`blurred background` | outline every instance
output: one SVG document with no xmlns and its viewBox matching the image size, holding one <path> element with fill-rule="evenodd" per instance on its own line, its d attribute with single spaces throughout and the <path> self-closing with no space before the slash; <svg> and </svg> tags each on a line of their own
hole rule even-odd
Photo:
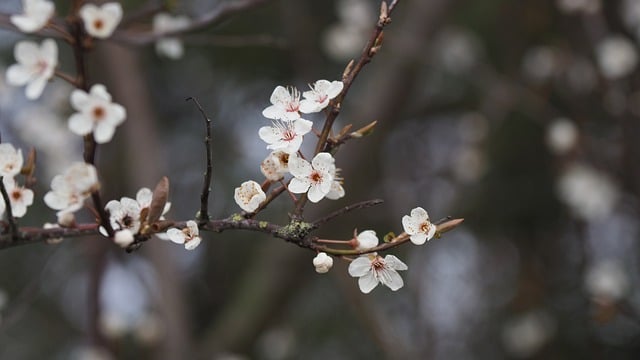
<svg viewBox="0 0 640 360">
<path fill-rule="evenodd" d="M 261 234 L 238 231 L 204 235 L 204 243 L 194 252 L 156 238 L 131 255 L 99 237 L 11 248 L 0 252 L 0 359 L 535 359 L 637 359 L 640 354 L 639 219 L 640 171 L 640 91 L 639 82 L 640 0 L 401 0 L 385 33 L 383 48 L 355 81 L 334 128 L 379 122 L 373 135 L 344 144 L 335 158 L 344 178 L 345 198 L 308 205 L 304 214 L 309 221 L 351 203 L 381 197 L 385 204 L 345 215 L 313 234 L 324 238 L 349 239 L 354 229 L 401 233 L 401 217 L 420 205 L 436 220 L 448 216 L 466 218 L 463 226 L 422 246 L 404 246 L 391 251 L 410 266 L 402 275 L 406 286 L 395 293 L 382 286 L 364 296 L 340 260 L 327 275 L 317 275 L 311 263 L 313 253 Z M 233 189 L 245 180 L 263 181 L 258 165 L 269 154 L 256 132 L 270 122 L 261 115 L 276 85 L 293 85 L 302 90 L 318 79 L 338 80 L 348 60 L 358 57 L 378 17 L 378 0 L 299 1 L 273 0 L 183 38 L 184 56 L 168 59 L 151 44 L 137 46 L 122 32 L 98 44 L 89 57 L 90 83 L 105 83 L 117 102 L 127 107 L 128 117 L 111 142 L 98 149 L 104 200 L 134 197 L 139 187 L 153 187 L 163 174 L 171 178 L 171 219 L 190 220 L 198 209 L 204 161 L 204 124 L 189 96 L 197 97 L 213 120 L 214 181 L 211 205 L 215 219 L 240 211 L 233 200 Z M 55 214 L 40 201 L 53 176 L 81 157 L 81 139 L 67 131 L 70 87 L 59 78 L 48 85 L 39 101 L 27 101 L 22 88 L 9 87 L 0 76 L 0 128 L 3 142 L 38 150 L 36 202 L 19 224 L 32 227 L 55 221 Z M 216 8 L 223 0 L 172 1 L 173 13 L 195 18 Z M 27 36 L 0 29 L 1 71 L 14 62 L 13 45 Z M 283 195 L 259 217 L 286 224 L 292 201 Z M 73 73 L 72 50 L 59 40 L 61 69 Z M 156 2 L 124 1 L 125 16 Z M 13 0 L 0 4 L 2 13 L 20 13 L 21 2 Z M 126 26 L 131 31 L 150 29 L 151 18 Z M 66 14 L 67 1 L 56 1 L 58 14 Z M 322 114 L 313 114 L 316 129 L 321 129 Z M 310 154 L 314 144 L 308 140 L 302 152 Z"/>
</svg>

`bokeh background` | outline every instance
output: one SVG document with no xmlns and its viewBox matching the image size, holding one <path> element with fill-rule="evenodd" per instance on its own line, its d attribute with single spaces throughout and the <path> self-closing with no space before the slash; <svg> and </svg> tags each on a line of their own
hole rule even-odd
<svg viewBox="0 0 640 360">
<path fill-rule="evenodd" d="M 400 0 L 379 53 L 354 83 L 335 128 L 379 122 L 373 135 L 347 143 L 337 155 L 347 197 L 309 205 L 304 213 L 309 220 L 356 201 L 381 198 L 385 204 L 343 216 L 314 233 L 324 238 L 349 239 L 354 229 L 401 233 L 401 217 L 418 205 L 428 210 L 433 220 L 449 216 L 466 218 L 463 226 L 422 246 L 405 246 L 391 251 L 406 262 L 405 287 L 394 293 L 383 286 L 364 296 L 340 260 L 327 275 L 317 275 L 311 263 L 313 253 L 261 234 L 238 231 L 204 235 L 206 241 L 193 253 L 161 240 L 151 241 L 131 255 L 102 238 L 69 239 L 57 245 L 37 244 L 0 251 L 0 359 L 601 359 L 636 359 L 640 354 L 639 241 L 640 149 L 640 94 L 639 89 L 640 0 Z M 268 153 L 256 132 L 269 121 L 261 116 L 275 85 L 292 85 L 302 89 L 318 79 L 338 80 L 347 62 L 359 54 L 377 19 L 378 0 L 305 1 L 273 0 L 200 32 L 184 35 L 185 55 L 176 61 L 157 55 L 153 45 L 135 46 L 120 37 L 99 43 L 89 57 L 90 80 L 106 84 L 116 101 L 127 107 L 128 117 L 109 144 L 99 147 L 98 160 L 105 200 L 132 197 L 141 186 L 152 187 L 163 174 L 171 178 L 171 218 L 185 220 L 196 215 L 204 166 L 203 121 L 188 96 L 197 97 L 214 122 L 214 182 L 211 203 L 213 216 L 220 219 L 239 210 L 233 200 L 233 189 L 245 180 L 263 181 L 258 165 Z M 0 76 L 0 128 L 3 142 L 38 150 L 36 201 L 20 225 L 39 226 L 56 218 L 41 200 L 53 176 L 81 157 L 81 140 L 67 130 L 69 86 L 59 79 L 50 83 L 39 101 L 27 101 L 21 88 L 9 87 Z M 172 1 L 174 13 L 196 18 L 224 1 Z M 24 35 L 0 29 L 0 59 L 3 69 L 14 62 L 12 48 Z M 291 199 L 282 195 L 261 217 L 284 225 Z M 61 69 L 73 72 L 72 52 L 59 40 Z M 158 2 L 124 1 L 125 15 Z M 19 0 L 1 2 L 3 13 L 20 12 Z M 61 15 L 69 3 L 56 1 Z M 135 26 L 149 29 L 150 18 Z M 322 116 L 311 116 L 319 130 Z"/>
</svg>

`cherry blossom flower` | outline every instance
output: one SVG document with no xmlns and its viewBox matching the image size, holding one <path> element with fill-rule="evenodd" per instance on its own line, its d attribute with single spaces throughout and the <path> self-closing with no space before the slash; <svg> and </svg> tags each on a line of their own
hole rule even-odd
<svg viewBox="0 0 640 360">
<path fill-rule="evenodd" d="M 291 154 L 289 158 L 289 170 L 294 177 L 289 184 L 289 190 L 294 193 L 304 193 L 308 191 L 308 197 L 311 202 L 317 203 L 330 192 L 334 179 L 333 175 L 335 171 L 334 159 L 332 155 L 325 152 L 321 152 L 314 157 L 311 163 L 297 156 L 297 154 Z"/>
<path fill-rule="evenodd" d="M 143 187 L 136 194 L 136 199 L 142 211 L 146 208 L 149 208 L 153 199 L 153 192 L 149 188 Z M 171 206 L 171 202 L 166 202 L 163 210 L 162 215 L 164 215 L 170 210 Z M 164 216 L 160 216 L 159 220 L 164 220 Z"/>
<path fill-rule="evenodd" d="M 317 273 L 321 274 L 326 273 L 332 268 L 333 264 L 333 258 L 329 256 L 324 252 L 321 252 L 317 254 L 317 255 L 312 261 L 314 266 Z"/>
<path fill-rule="evenodd" d="M 282 86 L 277 86 L 274 90 L 270 98 L 272 105 L 264 109 L 262 115 L 270 119 L 281 120 L 295 120 L 300 118 L 299 109 L 300 111 L 300 93 L 296 88 L 292 87 L 288 89 Z"/>
<path fill-rule="evenodd" d="M 76 211 L 82 207 L 85 199 L 89 197 L 91 193 L 99 188 L 99 184 L 95 167 L 89 164 L 82 162 L 78 162 L 73 164 L 66 170 L 64 174 L 55 176 L 52 180 L 51 185 L 52 190 L 45 194 L 44 199 L 45 203 L 51 208 L 55 210 L 61 210 L 58 214 L 72 212 Z"/>
<path fill-rule="evenodd" d="M 610 36 L 597 45 L 596 52 L 599 67 L 603 76 L 608 79 L 613 80 L 624 77 L 632 73 L 637 66 L 639 59 L 638 53 L 633 43 L 622 36 Z"/>
<path fill-rule="evenodd" d="M 247 181 L 242 183 L 240 187 L 235 188 L 234 198 L 237 204 L 245 211 L 250 213 L 256 211 L 260 204 L 266 199 L 266 195 L 259 184 L 254 181 Z"/>
<path fill-rule="evenodd" d="M 268 180 L 275 181 L 281 180 L 288 171 L 288 166 L 289 154 L 283 151 L 273 151 L 263 160 L 260 166 L 261 171 Z"/>
<path fill-rule="evenodd" d="M 169 238 L 172 242 L 185 245 L 185 249 L 189 250 L 193 250 L 200 244 L 201 240 L 199 236 L 199 230 L 196 222 L 192 220 L 188 220 L 185 228 L 181 230 L 176 228 L 169 229 L 166 233 Z"/>
<path fill-rule="evenodd" d="M 565 154 L 571 150 L 578 142 L 579 136 L 579 131 L 576 125 L 571 120 L 564 118 L 557 118 L 548 126 L 546 136 L 546 142 L 549 148 L 555 153 L 559 155 Z"/>
<path fill-rule="evenodd" d="M 417 245 L 421 245 L 435 236 L 436 226 L 429 221 L 428 213 L 422 207 L 418 207 L 411 210 L 410 216 L 408 215 L 403 216 L 402 221 L 403 227 L 405 232 L 410 235 L 411 242 Z"/>
<path fill-rule="evenodd" d="M 23 163 L 23 158 L 22 153 L 20 149 L 16 150 L 11 144 L 7 143 L 2 143 L 0 146 L 0 176 L 8 177 L 12 177 L 20 173 Z"/>
<path fill-rule="evenodd" d="M 384 259 L 376 254 L 368 254 L 359 257 L 352 261 L 348 268 L 349 274 L 353 277 L 358 277 L 358 284 L 360 289 L 363 293 L 368 294 L 380 283 L 388 287 L 394 292 L 403 287 L 404 283 L 397 271 L 408 269 L 407 265 L 393 255 L 386 255 Z"/>
<path fill-rule="evenodd" d="M 93 132 L 96 143 L 105 143 L 111 140 L 114 134 L 116 126 L 120 125 L 124 121 L 126 116 L 126 112 L 125 108 L 118 104 L 112 102 L 111 96 L 107 91 L 105 86 L 101 84 L 97 84 L 92 86 L 89 93 L 79 89 L 73 91 L 70 98 L 72 107 L 79 112 L 70 115 L 68 126 L 73 133 L 83 136 Z"/>
<path fill-rule="evenodd" d="M 259 137 L 268 144 L 267 149 L 276 150 L 280 150 L 289 154 L 295 153 L 299 150 L 303 140 L 304 135 L 311 131 L 313 123 L 310 121 L 301 118 L 290 121 L 275 120 L 272 122 L 273 126 L 267 126 L 259 128 Z"/>
<path fill-rule="evenodd" d="M 164 33 L 183 29 L 189 26 L 191 20 L 185 16 L 172 16 L 166 13 L 160 13 L 153 17 L 153 31 L 156 33 Z M 166 56 L 171 59 L 178 59 L 182 57 L 184 52 L 183 42 L 178 37 L 167 37 L 158 40 L 156 43 L 155 48 L 158 55 Z"/>
<path fill-rule="evenodd" d="M 379 242 L 379 240 L 374 230 L 365 230 L 358 234 L 354 237 L 355 241 L 354 240 L 355 250 L 367 250 L 373 248 L 377 246 Z"/>
<path fill-rule="evenodd" d="M 122 197 L 120 201 L 116 200 L 112 200 L 107 203 L 105 207 L 109 214 L 109 219 L 112 228 L 115 232 L 127 229 L 133 234 L 137 234 L 139 231 L 141 226 L 141 222 L 140 218 L 141 210 L 140 204 L 135 200 L 127 197 Z"/>
<path fill-rule="evenodd" d="M 14 49 L 14 53 L 17 63 L 10 66 L 7 70 L 6 75 L 8 83 L 15 86 L 21 86 L 26 85 L 25 92 L 27 98 L 31 100 L 37 99 L 41 95 L 48 80 L 53 76 L 58 60 L 58 50 L 56 42 L 51 39 L 45 39 L 40 46 L 37 43 L 29 41 L 22 41 L 17 43 Z"/>
<path fill-rule="evenodd" d="M 23 32 L 28 33 L 36 32 L 44 27 L 52 16 L 55 10 L 55 6 L 51 1 L 43 0 L 22 0 L 23 8 L 23 14 L 17 14 L 10 16 L 10 22 Z"/>
<path fill-rule="evenodd" d="M 609 259 L 605 259 L 593 264 L 587 269 L 585 277 L 585 286 L 590 295 L 601 301 L 617 301 L 622 299 L 629 293 L 630 287 L 629 277 L 620 261 Z"/>
<path fill-rule="evenodd" d="M 3 180 L 4 185 L 10 200 L 12 215 L 17 218 L 23 217 L 26 213 L 27 207 L 33 204 L 34 195 L 33 191 L 24 187 L 17 185 L 13 177 L 4 177 Z"/>
<path fill-rule="evenodd" d="M 79 14 L 83 21 L 87 33 L 94 37 L 102 39 L 108 38 L 113 32 L 121 21 L 123 13 L 122 7 L 119 3 L 113 2 L 108 2 L 99 7 L 99 6 L 92 4 L 86 4 L 81 7 L 79 11 Z"/>
<path fill-rule="evenodd" d="M 338 96 L 343 89 L 344 85 L 341 81 L 334 81 L 330 82 L 326 80 L 318 80 L 312 85 L 310 85 L 311 89 L 310 91 L 305 91 L 303 94 L 304 99 L 300 101 L 300 105 L 299 108 L 302 113 L 315 113 L 320 111 L 327 107 L 329 103 L 329 101 Z"/>
</svg>

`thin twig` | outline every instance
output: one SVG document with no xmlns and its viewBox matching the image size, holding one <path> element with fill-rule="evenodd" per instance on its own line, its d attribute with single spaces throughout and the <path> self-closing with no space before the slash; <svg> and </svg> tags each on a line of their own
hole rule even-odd
<svg viewBox="0 0 640 360">
<path fill-rule="evenodd" d="M 7 220 L 9 224 L 9 228 L 12 240 L 17 237 L 18 228 L 12 213 L 11 201 L 6 189 L 4 182 L 4 176 L 0 176 L 0 191 L 5 204 L 5 207 L 7 216 Z"/>
<path fill-rule="evenodd" d="M 350 205 L 346 206 L 331 213 L 311 223 L 314 228 L 318 228 L 322 225 L 335 218 L 351 211 L 365 208 L 381 204 L 385 201 L 379 199 L 369 200 L 360 202 Z"/>
<path fill-rule="evenodd" d="M 209 196 L 211 191 L 212 175 L 212 149 L 211 120 L 206 114 L 202 107 L 196 98 L 190 96 L 186 101 L 192 100 L 196 105 L 205 121 L 206 135 L 204 143 L 206 152 L 206 170 L 204 176 L 203 186 L 200 198 L 201 202 L 200 212 L 198 214 L 197 219 L 201 224 L 209 220 L 208 207 Z"/>
</svg>

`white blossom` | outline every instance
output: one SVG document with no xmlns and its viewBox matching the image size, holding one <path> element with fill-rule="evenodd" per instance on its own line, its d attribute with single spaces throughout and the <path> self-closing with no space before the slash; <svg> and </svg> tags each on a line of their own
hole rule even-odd
<svg viewBox="0 0 640 360">
<path fill-rule="evenodd" d="M 551 123 L 547 129 L 546 140 L 547 144 L 552 151 L 557 154 L 565 154 L 577 144 L 579 134 L 577 127 L 571 120 L 564 118 L 558 118 Z"/>
<path fill-rule="evenodd" d="M 277 120 L 295 120 L 300 118 L 299 109 L 300 111 L 300 93 L 296 88 L 292 87 L 288 89 L 282 86 L 277 86 L 274 90 L 270 98 L 272 105 L 264 109 L 262 113 L 266 118 Z"/>
<path fill-rule="evenodd" d="M 321 152 L 314 157 L 311 163 L 297 156 L 297 154 L 291 154 L 289 158 L 289 168 L 290 172 L 294 177 L 289 184 L 289 190 L 294 193 L 303 193 L 308 192 L 308 199 L 312 202 L 317 203 L 327 195 L 331 190 L 334 179 L 335 168 L 333 155 L 325 152 Z"/>
<path fill-rule="evenodd" d="M 619 196 L 617 187 L 607 175 L 586 165 L 580 164 L 573 164 L 564 171 L 560 177 L 557 184 L 557 189 L 559 197 L 577 216 L 587 220 L 602 218 L 610 213 L 613 209 L 617 201 Z"/>
<path fill-rule="evenodd" d="M 23 13 L 10 16 L 10 22 L 23 32 L 28 33 L 33 33 L 43 28 L 49 21 L 55 10 L 55 5 L 51 1 L 45 0 L 22 0 L 23 9 Z"/>
<path fill-rule="evenodd" d="M 125 120 L 126 114 L 125 108 L 118 104 L 112 102 L 111 96 L 107 91 L 105 86 L 101 84 L 97 84 L 92 86 L 89 93 L 79 89 L 73 91 L 70 98 L 72 106 L 78 112 L 71 115 L 69 119 L 68 127 L 73 133 L 83 136 L 93 132 L 96 143 L 105 143 L 111 140 L 115 132 L 115 128 Z"/>
<path fill-rule="evenodd" d="M 188 220 L 185 228 L 181 230 L 176 228 L 169 229 L 166 233 L 169 238 L 172 242 L 185 245 L 185 249 L 189 250 L 193 250 L 200 244 L 201 240 L 199 236 L 199 231 L 197 223 L 192 220 Z"/>
<path fill-rule="evenodd" d="M 302 113 L 315 113 L 320 111 L 327 107 L 329 101 L 338 96 L 343 89 L 344 85 L 341 81 L 334 81 L 330 82 L 326 80 L 318 80 L 312 85 L 310 85 L 311 90 L 303 92 L 304 99 L 300 101 L 300 105 L 299 108 Z"/>
<path fill-rule="evenodd" d="M 120 201 L 116 200 L 111 200 L 105 205 L 105 209 L 109 214 L 110 225 L 114 231 L 129 230 L 133 234 L 137 234 L 139 231 L 141 226 L 141 222 L 140 218 L 141 210 L 140 204 L 135 200 L 127 197 L 122 197 Z"/>
<path fill-rule="evenodd" d="M 316 272 L 321 274 L 326 273 L 332 268 L 333 264 L 333 258 L 329 256 L 324 252 L 320 252 L 314 257 L 313 261 L 312 261 L 315 268 Z"/>
<path fill-rule="evenodd" d="M 377 246 L 379 242 L 379 240 L 374 230 L 366 230 L 359 233 L 355 238 L 355 250 L 367 250 L 373 248 Z"/>
<path fill-rule="evenodd" d="M 546 312 L 542 310 L 534 310 L 517 316 L 510 319 L 506 322 L 502 330 L 502 339 L 506 352 L 513 357 L 520 358 L 529 358 L 536 354 L 553 337 L 556 330 L 556 324 L 554 319 Z"/>
<path fill-rule="evenodd" d="M 15 86 L 21 86 L 26 85 L 25 92 L 27 98 L 33 100 L 38 98 L 42 93 L 46 84 L 53 75 L 58 61 L 58 50 L 56 42 L 51 39 L 45 39 L 41 45 L 30 41 L 22 41 L 17 43 L 14 49 L 14 55 L 17 63 L 10 66 L 7 70 L 6 75 L 8 83 Z"/>
<path fill-rule="evenodd" d="M 11 144 L 7 143 L 2 143 L 0 146 L 0 176 L 8 177 L 12 177 L 20 173 L 23 163 L 23 158 L 21 150 L 19 149 L 16 150 Z"/>
<path fill-rule="evenodd" d="M 421 245 L 435 236 L 436 226 L 429 221 L 428 213 L 422 207 L 418 207 L 411 210 L 410 216 L 408 215 L 403 216 L 402 221 L 403 227 L 405 232 L 410 235 L 410 241 L 417 245 Z"/>
<path fill-rule="evenodd" d="M 604 260 L 590 266 L 586 273 L 585 280 L 585 286 L 588 292 L 593 296 L 600 299 L 611 300 L 615 301 L 621 299 L 628 294 L 630 286 L 629 277 L 619 262 L 614 260 Z"/>
<path fill-rule="evenodd" d="M 153 31 L 156 33 L 162 33 L 180 30 L 188 27 L 192 20 L 185 16 L 173 16 L 167 13 L 159 13 L 153 17 Z M 182 57 L 184 52 L 183 42 L 177 37 L 172 36 L 159 39 L 156 43 L 155 48 L 158 55 L 166 56 L 171 59 L 178 59 Z"/>
<path fill-rule="evenodd" d="M 270 153 L 262 162 L 260 166 L 261 171 L 266 178 L 271 181 L 276 181 L 281 180 L 288 171 L 289 153 L 279 150 Z"/>
<path fill-rule="evenodd" d="M 87 33 L 94 37 L 104 39 L 110 37 L 120 22 L 123 14 L 122 6 L 116 2 L 110 2 L 99 6 L 92 4 L 86 4 L 81 7 L 79 11 L 79 14 L 83 21 Z"/>
<path fill-rule="evenodd" d="M 256 182 L 251 180 L 242 183 L 240 187 L 235 188 L 234 194 L 234 198 L 236 202 L 243 210 L 251 213 L 255 211 L 266 198 L 266 195 L 259 184 Z"/>
<path fill-rule="evenodd" d="M 393 255 L 387 255 L 383 258 L 375 254 L 368 254 L 359 257 L 352 261 L 348 268 L 349 274 L 353 277 L 358 277 L 358 284 L 361 291 L 366 294 L 370 292 L 380 283 L 388 287 L 394 292 L 403 287 L 404 283 L 397 271 L 408 269 L 407 265 Z"/>
<path fill-rule="evenodd" d="M 638 54 L 633 43 L 622 36 L 612 36 L 607 38 L 599 44 L 596 49 L 596 53 L 599 67 L 604 77 L 612 80 L 621 78 L 632 73 L 636 67 L 638 62 Z"/>
<path fill-rule="evenodd" d="M 292 121 L 282 120 L 273 120 L 272 125 L 259 128 L 259 137 L 268 144 L 267 149 L 276 150 L 280 150 L 289 154 L 295 153 L 300 149 L 304 135 L 311 131 L 313 122 L 300 118 Z"/>
<path fill-rule="evenodd" d="M 26 213 L 27 207 L 33 204 L 34 195 L 33 191 L 24 187 L 17 185 L 13 177 L 4 177 L 3 180 L 4 185 L 10 200 L 12 215 L 17 218 L 23 217 Z M 1 202 L 4 204 L 4 201 Z"/>
<path fill-rule="evenodd" d="M 51 185 L 52 190 L 45 194 L 44 199 L 45 203 L 51 208 L 55 210 L 59 210 L 63 213 L 76 211 L 82 207 L 85 199 L 89 197 L 91 193 L 99 188 L 99 184 L 95 167 L 89 164 L 82 162 L 78 162 L 73 164 L 66 170 L 64 174 L 55 176 L 52 180 Z"/>
</svg>

